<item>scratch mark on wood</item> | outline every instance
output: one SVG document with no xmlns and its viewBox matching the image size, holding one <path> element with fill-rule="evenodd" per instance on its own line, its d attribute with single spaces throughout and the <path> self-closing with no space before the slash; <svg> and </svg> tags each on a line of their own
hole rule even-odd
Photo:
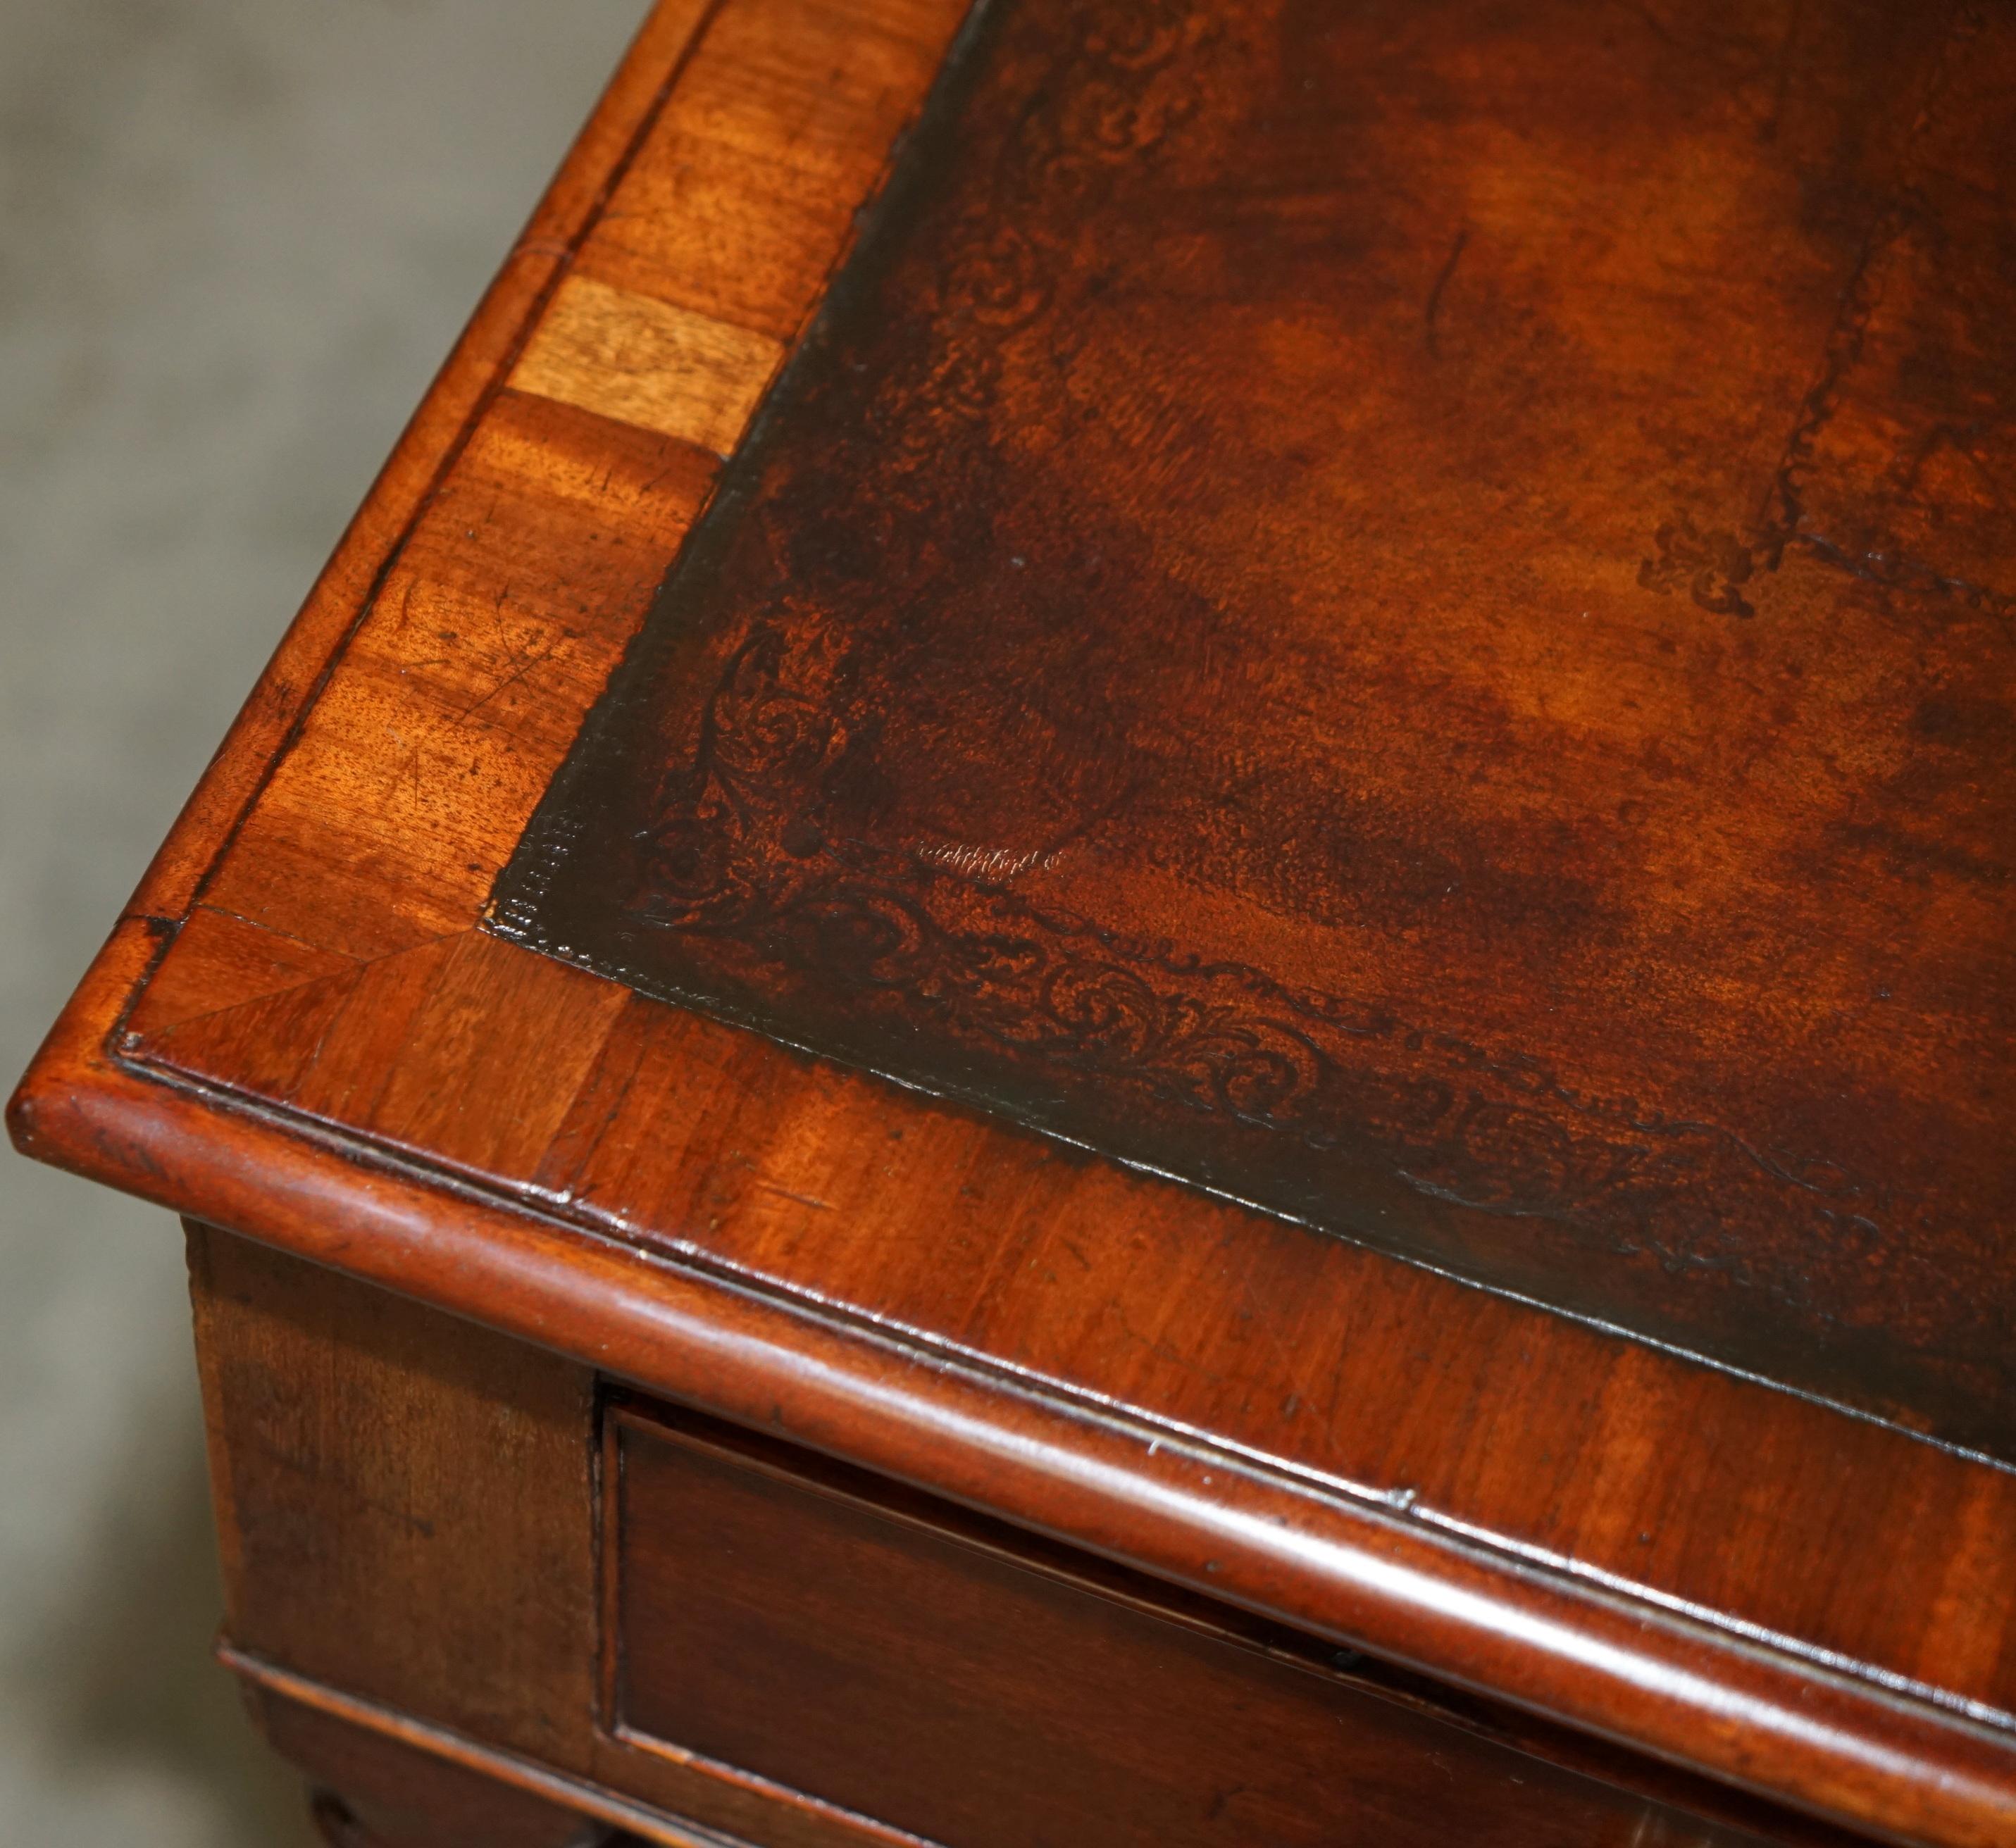
<svg viewBox="0 0 2016 1848">
<path fill-rule="evenodd" d="M 759 1176 L 756 1185 L 766 1191 L 814 1210 L 830 1212 L 837 1210 L 832 1203 L 813 1195 L 800 1192 Z"/>
</svg>

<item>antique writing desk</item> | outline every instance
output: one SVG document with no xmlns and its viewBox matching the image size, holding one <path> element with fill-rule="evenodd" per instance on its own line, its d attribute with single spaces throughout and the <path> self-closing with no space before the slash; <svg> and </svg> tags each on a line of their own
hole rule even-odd
<svg viewBox="0 0 2016 1848">
<path fill-rule="evenodd" d="M 608 1832 L 661 1843 L 968 1847 L 2016 1843 L 2016 937 L 2015 15 L 2007 5 L 1419 0 L 665 0 L 645 31 L 14 1104 L 20 1145 L 185 1213 L 229 1605 L 223 1648 L 339 1843 L 550 1848 Z"/>
</svg>

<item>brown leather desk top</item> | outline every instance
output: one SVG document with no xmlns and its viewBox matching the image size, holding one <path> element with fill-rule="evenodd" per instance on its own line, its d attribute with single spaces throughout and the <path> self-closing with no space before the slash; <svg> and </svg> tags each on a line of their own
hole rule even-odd
<svg viewBox="0 0 2016 1848">
<path fill-rule="evenodd" d="M 2003 7 L 1298 5 L 1295 0 L 992 0 L 963 23 L 954 0 L 668 0 L 518 250 L 16 1106 L 31 1150 L 591 1360 L 615 1373 L 1901 1842 L 2016 1837 L 2016 1264 L 2002 1231 L 2016 1191 L 2016 736 L 2010 409 L 2016 381 L 2016 16 Z"/>
<path fill-rule="evenodd" d="M 2015 1195 L 2015 603 L 2000 588 L 2016 266 L 1996 185 L 2016 160 L 2007 44 L 1874 9 L 1797 30 L 1759 11 L 1683 49 L 1621 11 L 1024 5 L 977 33 L 821 319 L 502 886 L 508 933 L 827 1052 L 1316 1224 L 2016 1458 L 2016 1271 L 2000 1234 Z"/>
</svg>

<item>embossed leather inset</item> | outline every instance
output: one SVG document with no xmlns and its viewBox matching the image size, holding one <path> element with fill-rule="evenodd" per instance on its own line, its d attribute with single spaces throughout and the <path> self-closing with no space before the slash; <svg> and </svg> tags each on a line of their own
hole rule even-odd
<svg viewBox="0 0 2016 1848">
<path fill-rule="evenodd" d="M 499 890 L 494 927 L 666 995 L 1348 1235 L 2007 1453 L 2016 1433 L 2016 1274 L 2000 1231 L 2015 1191 L 2010 869 L 2016 843 L 2011 472 L 2016 276 L 1997 189 L 2011 167 L 2016 35 L 2003 15 L 1867 5 L 1351 9 L 1276 0 L 1006 0 L 969 39 L 842 280 Z"/>
</svg>

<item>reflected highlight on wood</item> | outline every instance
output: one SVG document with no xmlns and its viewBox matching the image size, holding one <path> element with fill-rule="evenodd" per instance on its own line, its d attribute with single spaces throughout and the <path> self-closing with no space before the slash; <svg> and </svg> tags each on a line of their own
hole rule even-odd
<svg viewBox="0 0 2016 1848">
<path fill-rule="evenodd" d="M 512 376 L 515 387 L 673 437 L 724 457 L 733 450 L 783 354 L 777 342 L 693 312 L 578 277 L 563 285 Z"/>
</svg>

